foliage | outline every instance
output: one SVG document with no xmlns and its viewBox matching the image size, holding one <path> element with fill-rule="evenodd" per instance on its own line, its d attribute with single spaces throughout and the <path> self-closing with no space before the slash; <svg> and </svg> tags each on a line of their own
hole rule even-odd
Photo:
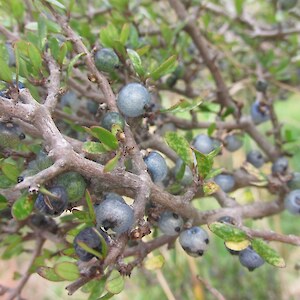
<svg viewBox="0 0 300 300">
<path fill-rule="evenodd" d="M 30 253 L 27 270 L 22 274 L 15 273 L 16 287 L 0 286 L 7 299 L 21 299 L 21 292 L 30 293 L 26 286 L 32 274 L 37 273 L 45 280 L 65 284 L 70 295 L 81 289 L 83 299 L 110 299 L 126 293 L 135 299 L 147 299 L 148 279 L 156 277 L 162 288 L 153 287 L 153 298 L 163 298 L 162 292 L 170 299 L 204 299 L 203 288 L 207 289 L 207 299 L 222 294 L 230 299 L 273 299 L 280 294 L 277 275 L 284 266 L 291 273 L 291 264 L 285 248 L 300 245 L 297 228 L 289 223 L 289 218 L 299 218 L 298 197 L 288 204 L 284 199 L 299 186 L 299 123 L 298 101 L 299 69 L 299 27 L 296 22 L 300 12 L 297 1 L 256 1 L 246 0 L 214 1 L 180 0 L 158 1 L 99 0 L 85 1 L 61 0 L 0 1 L 0 252 L 2 260 L 22 259 L 26 252 Z M 191 226 L 208 227 L 209 237 L 200 245 L 209 244 L 199 267 L 194 263 L 200 258 L 192 258 L 178 247 L 177 237 Z M 249 246 L 267 263 L 251 274 L 232 257 L 232 264 L 228 264 L 229 253 L 237 254 Z M 75 241 L 78 234 L 90 226 L 99 235 L 101 250 L 93 246 L 93 239 Z M 219 173 L 232 175 L 233 187 L 228 194 L 214 180 Z M 123 100 L 128 116 L 122 115 L 117 106 L 119 92 L 130 83 L 136 83 Z M 195 138 L 198 134 L 206 135 L 212 151 L 205 154 L 195 148 Z M 179 234 L 167 236 L 159 227 L 159 218 L 167 210 L 174 220 L 167 225 L 170 232 Z M 65 211 L 56 218 L 42 213 L 53 209 L 53 200 L 69 202 L 61 208 Z M 268 286 L 256 290 L 256 284 L 267 278 L 277 288 L 268 293 Z M 104 125 L 103 116 L 119 113 L 116 124 Z M 117 203 L 103 217 L 99 209 L 104 200 L 108 203 Z M 138 296 L 125 286 L 130 279 L 140 287 Z M 192 173 L 190 184 L 182 184 L 186 166 Z M 146 156 L 159 151 L 160 162 L 155 159 L 148 166 Z M 271 165 L 283 157 L 290 166 L 276 167 Z M 110 61 L 96 55 L 102 48 L 109 52 Z M 81 261 L 77 251 L 86 251 L 91 261 Z M 109 230 L 126 219 L 125 230 Z M 141 267 L 145 275 L 126 279 Z M 116 221 L 112 209 L 125 207 Z M 63 198 L 50 192 L 58 188 L 65 190 Z M 43 197 L 43 208 L 38 212 L 36 199 Z M 165 175 L 168 166 L 168 174 L 154 181 L 152 173 Z M 146 95 L 146 102 L 138 94 L 136 86 Z M 184 227 L 178 227 L 178 216 L 184 220 Z M 231 217 L 229 223 L 220 221 L 220 217 Z M 175 172 L 174 167 L 179 158 L 182 164 Z M 231 287 L 238 284 L 245 287 L 238 291 Z M 291 210 L 296 216 L 286 217 Z M 204 254 L 195 248 L 193 253 Z M 129 97 L 136 105 L 130 106 Z M 265 223 L 256 220 L 263 218 Z"/>
</svg>

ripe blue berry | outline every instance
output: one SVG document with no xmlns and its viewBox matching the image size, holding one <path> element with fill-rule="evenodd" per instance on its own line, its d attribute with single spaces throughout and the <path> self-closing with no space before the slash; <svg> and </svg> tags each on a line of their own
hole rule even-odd
<svg viewBox="0 0 300 300">
<path fill-rule="evenodd" d="M 243 143 L 243 138 L 241 134 L 238 134 L 234 133 L 236 134 L 231 134 L 226 136 L 225 139 L 225 146 L 228 151 L 233 152 L 237 150 L 242 147 Z"/>
<path fill-rule="evenodd" d="M 111 131 L 113 125 L 115 124 L 120 126 L 123 131 L 125 125 L 125 121 L 124 119 L 119 113 L 115 112 L 108 112 L 102 117 L 101 122 L 101 126 L 106 129 L 110 131 Z"/>
<path fill-rule="evenodd" d="M 165 235 L 174 236 L 178 234 L 179 234 L 182 229 L 183 225 L 183 220 L 180 216 L 175 213 L 168 211 L 166 211 L 162 213 L 159 218 L 158 225 L 159 228 Z"/>
<path fill-rule="evenodd" d="M 249 271 L 252 271 L 257 268 L 264 264 L 264 261 L 259 254 L 250 247 L 247 248 L 239 252 L 239 260 L 241 264 L 247 268 L 248 268 Z"/>
<path fill-rule="evenodd" d="M 254 123 L 258 125 L 269 120 L 270 116 L 269 115 L 269 110 L 266 106 L 262 106 L 260 102 L 258 101 L 256 101 L 252 104 L 251 109 L 251 116 Z"/>
<path fill-rule="evenodd" d="M 247 155 L 247 162 L 251 163 L 251 164 L 257 168 L 259 168 L 263 165 L 265 161 L 263 156 L 261 152 L 257 150 L 251 150 Z"/>
<path fill-rule="evenodd" d="M 208 235 L 206 231 L 200 227 L 192 227 L 181 232 L 180 236 L 179 237 L 179 242 L 183 249 L 191 256 L 195 257 L 202 256 L 207 249 L 209 243 L 209 239 Z"/>
<path fill-rule="evenodd" d="M 117 233 L 117 234 L 121 234 L 131 229 L 133 225 L 134 221 L 134 214 L 132 208 L 124 202 L 123 204 L 118 197 L 114 198 L 110 197 L 105 200 L 95 207 L 95 211 L 97 224 L 97 227 L 102 227 L 106 230 L 110 229 Z"/>
<path fill-rule="evenodd" d="M 101 71 L 108 73 L 111 73 L 115 71 L 119 66 L 120 61 L 117 55 L 112 48 L 102 48 L 95 53 L 95 64 L 98 70 Z"/>
<path fill-rule="evenodd" d="M 204 154 L 207 154 L 214 150 L 215 146 L 213 140 L 208 136 L 204 134 L 200 134 L 196 136 L 194 141 L 193 144 L 194 148 L 195 148 L 200 152 Z"/>
<path fill-rule="evenodd" d="M 88 100 L 86 104 L 86 107 L 87 109 L 90 113 L 95 115 L 97 113 L 99 106 L 99 104 L 91 100 Z"/>
<path fill-rule="evenodd" d="M 181 179 L 180 178 L 180 183 L 185 186 L 189 186 L 193 181 L 193 175 L 191 170 L 186 164 L 185 167 L 183 175 Z M 177 159 L 176 164 L 174 170 L 175 178 L 181 171 L 181 167 L 182 169 L 183 162 L 181 159 Z"/>
<path fill-rule="evenodd" d="M 119 93 L 117 99 L 117 105 L 122 114 L 123 114 L 127 117 L 137 117 L 143 115 L 145 112 L 145 106 L 150 104 L 151 97 L 147 89 L 142 85 L 138 83 L 130 83 L 123 87 Z"/>
<path fill-rule="evenodd" d="M 95 255 L 86 251 L 78 245 L 78 242 L 81 242 L 85 244 L 90 248 L 102 253 L 102 247 L 103 249 L 102 243 L 105 242 L 101 239 L 99 235 L 102 235 L 105 240 L 106 238 L 105 233 L 93 227 L 88 227 L 79 232 L 74 239 L 73 245 L 76 253 L 81 261 L 88 261 L 94 257 L 95 257 Z"/>
<path fill-rule="evenodd" d="M 80 102 L 75 92 L 73 91 L 69 91 L 63 95 L 62 96 L 60 100 L 60 103 L 62 107 L 67 107 L 72 108 L 73 111 L 77 111 L 79 109 L 80 103 Z"/>
<path fill-rule="evenodd" d="M 50 189 L 49 188 L 49 192 L 56 196 L 55 198 L 50 196 L 39 193 L 35 203 L 35 206 L 36 210 L 43 214 L 51 216 L 56 217 L 62 214 L 65 209 L 67 208 L 68 202 L 68 196 L 66 191 L 63 187 L 57 186 Z"/>
<path fill-rule="evenodd" d="M 121 202 L 122 203 L 126 204 L 125 200 L 119 195 L 115 193 L 111 192 L 106 194 L 105 193 L 103 200 L 117 200 Z"/>
<path fill-rule="evenodd" d="M 228 174 L 218 174 L 214 179 L 214 180 L 220 187 L 223 191 L 227 193 L 231 191 L 233 188 L 235 184 L 235 180 L 233 176 Z"/>
<path fill-rule="evenodd" d="M 293 190 L 296 189 L 300 189 L 300 173 L 296 172 L 295 172 L 291 175 L 293 176 L 287 183 L 289 188 Z"/>
<path fill-rule="evenodd" d="M 273 175 L 278 174 L 285 174 L 288 168 L 288 162 L 287 158 L 283 157 L 280 157 L 273 163 L 272 168 L 272 173 Z"/>
<path fill-rule="evenodd" d="M 152 179 L 155 183 L 163 181 L 166 177 L 168 173 L 168 168 L 164 158 L 157 152 L 155 151 L 151 151 L 148 156 L 144 158 L 144 161 L 147 167 L 149 173 Z"/>
<path fill-rule="evenodd" d="M 300 189 L 297 189 L 290 192 L 290 193 L 286 195 L 284 204 L 286 209 L 291 213 L 294 214 L 300 214 Z"/>
</svg>

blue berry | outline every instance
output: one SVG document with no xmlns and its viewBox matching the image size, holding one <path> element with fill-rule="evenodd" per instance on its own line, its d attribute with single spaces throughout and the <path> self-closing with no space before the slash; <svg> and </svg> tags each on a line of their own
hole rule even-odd
<svg viewBox="0 0 300 300">
<path fill-rule="evenodd" d="M 80 105 L 80 103 L 76 94 L 74 91 L 69 91 L 63 95 L 62 96 L 60 100 L 61 106 L 63 107 L 67 107 L 71 108 L 75 111 L 77 111 Z"/>
<path fill-rule="evenodd" d="M 110 131 L 111 131 L 112 126 L 115 124 L 120 126 L 123 131 L 125 125 L 125 121 L 124 119 L 119 113 L 115 112 L 108 112 L 102 117 L 101 122 L 101 126 L 106 129 Z"/>
<path fill-rule="evenodd" d="M 193 174 L 190 168 L 186 165 L 185 166 L 184 173 L 181 179 L 180 178 L 180 183 L 185 186 L 189 186 L 193 181 Z M 177 177 L 177 175 L 181 170 L 183 162 L 181 159 L 177 159 L 176 164 L 174 170 L 175 177 Z"/>
<path fill-rule="evenodd" d="M 99 106 L 99 104 L 91 100 L 88 100 L 86 104 L 87 109 L 90 113 L 95 115 L 97 113 Z"/>
<path fill-rule="evenodd" d="M 258 82 L 257 80 L 256 86 L 256 90 L 259 92 L 265 93 L 267 89 L 268 85 L 269 84 L 265 81 L 259 80 Z"/>
<path fill-rule="evenodd" d="M 200 134 L 196 136 L 194 141 L 193 144 L 194 148 L 195 148 L 200 152 L 204 154 L 207 154 L 214 150 L 215 146 L 213 139 L 212 139 L 208 136 L 204 134 Z"/>
<path fill-rule="evenodd" d="M 110 229 L 118 234 L 121 234 L 131 229 L 134 223 L 134 215 L 133 211 L 131 207 L 125 203 L 121 202 L 117 196 L 116 198 L 108 197 L 110 198 L 105 200 L 95 207 L 96 219 L 97 223 L 97 227 L 102 227 L 106 230 Z"/>
<path fill-rule="evenodd" d="M 287 183 L 289 188 L 293 190 L 294 189 L 300 189 L 300 173 L 296 172 L 295 172 L 291 175 L 293 176 Z"/>
<path fill-rule="evenodd" d="M 126 204 L 125 200 L 119 195 L 115 193 L 111 192 L 106 194 L 105 193 L 103 200 L 117 200 L 124 204 Z"/>
<path fill-rule="evenodd" d="M 251 164 L 257 168 L 259 168 L 264 164 L 265 160 L 261 152 L 257 150 L 251 150 L 247 155 L 247 162 L 251 163 Z"/>
<path fill-rule="evenodd" d="M 270 116 L 269 115 L 269 111 L 267 107 L 266 106 L 262 106 L 260 102 L 258 101 L 256 101 L 252 104 L 251 109 L 251 116 L 254 123 L 258 125 L 269 120 Z"/>
<path fill-rule="evenodd" d="M 232 191 L 233 188 L 235 184 L 235 180 L 233 176 L 228 174 L 218 174 L 214 179 L 214 180 L 220 187 L 223 191 L 227 193 L 231 191 Z"/>
<path fill-rule="evenodd" d="M 174 236 L 178 234 L 179 234 L 183 227 L 183 219 L 178 215 L 174 213 L 169 211 L 166 211 L 162 213 L 159 218 L 158 225 L 159 228 L 165 235 Z"/>
<path fill-rule="evenodd" d="M 100 231 L 93 227 L 88 227 L 79 232 L 74 239 L 73 243 L 75 251 L 81 261 L 88 261 L 94 257 L 95 257 L 95 255 L 86 251 L 78 245 L 78 242 L 81 242 L 85 244 L 90 248 L 102 253 L 102 247 L 103 249 L 102 243 L 105 242 L 101 239 L 99 235 L 100 235 L 104 236 L 103 237 L 105 241 L 107 237 L 105 236 L 104 232 Z"/>
<path fill-rule="evenodd" d="M 179 242 L 180 244 L 187 254 L 194 257 L 202 256 L 207 249 L 209 243 L 209 239 L 208 235 L 206 231 L 200 227 L 192 227 L 181 232 L 181 233 L 179 237 Z"/>
<path fill-rule="evenodd" d="M 62 214 L 67 207 L 68 203 L 68 196 L 66 191 L 63 187 L 57 186 L 50 189 L 49 188 L 49 192 L 56 196 L 57 198 L 52 197 L 41 193 L 39 193 L 35 203 L 35 206 L 36 210 L 43 214 L 51 216 L 56 217 Z"/>
<path fill-rule="evenodd" d="M 273 175 L 278 174 L 285 174 L 288 168 L 288 162 L 287 158 L 283 157 L 280 157 L 273 163 L 272 168 L 272 173 Z"/>
<path fill-rule="evenodd" d="M 264 264 L 264 261 L 259 254 L 250 247 L 247 248 L 239 252 L 239 260 L 241 264 L 247 268 L 248 268 L 249 271 L 252 271 L 257 268 Z"/>
<path fill-rule="evenodd" d="M 152 179 L 155 183 L 163 181 L 166 177 L 168 173 L 168 168 L 164 158 L 157 152 L 155 151 L 151 151 L 148 156 L 144 158 L 144 161 L 147 167 L 149 173 Z"/>
<path fill-rule="evenodd" d="M 147 89 L 142 85 L 138 83 L 130 83 L 123 87 L 119 93 L 117 99 L 117 105 L 122 114 L 123 114 L 127 117 L 137 117 L 143 115 L 145 112 L 145 107 L 150 104 L 151 97 Z"/>
<path fill-rule="evenodd" d="M 290 192 L 290 193 L 286 195 L 284 203 L 285 207 L 290 213 L 295 214 L 300 214 L 300 189 L 297 189 Z"/>
<path fill-rule="evenodd" d="M 242 147 L 243 143 L 243 138 L 241 134 L 230 134 L 225 137 L 225 146 L 228 151 L 233 152 L 237 150 Z"/>
<path fill-rule="evenodd" d="M 102 48 L 95 53 L 95 64 L 98 70 L 101 71 L 108 73 L 112 73 L 113 72 L 119 67 L 119 59 L 116 53 L 115 53 L 113 49 L 109 48 Z"/>
</svg>

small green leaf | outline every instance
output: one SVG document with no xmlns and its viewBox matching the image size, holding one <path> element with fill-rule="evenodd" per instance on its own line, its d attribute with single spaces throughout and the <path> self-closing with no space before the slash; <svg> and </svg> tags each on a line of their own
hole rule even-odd
<svg viewBox="0 0 300 300">
<path fill-rule="evenodd" d="M 218 168 L 216 169 L 212 169 L 206 177 L 205 179 L 207 179 L 207 180 L 215 177 L 223 172 L 224 172 L 225 169 L 223 168 Z"/>
<path fill-rule="evenodd" d="M 202 179 L 206 179 L 207 176 L 210 172 L 213 166 L 213 159 L 193 148 L 192 148 L 196 157 L 198 174 Z"/>
<path fill-rule="evenodd" d="M 120 152 L 119 152 L 114 156 L 116 157 L 114 157 L 105 164 L 104 169 L 104 173 L 112 171 L 116 166 L 119 160 L 120 156 Z"/>
<path fill-rule="evenodd" d="M 208 225 L 209 229 L 215 234 L 221 238 L 226 241 L 237 242 L 241 242 L 245 240 L 247 240 L 247 236 L 245 232 L 240 229 L 233 226 L 232 225 L 218 222 L 215 222 Z"/>
<path fill-rule="evenodd" d="M 131 49 L 127 49 L 127 53 L 130 59 L 134 69 L 137 74 L 141 77 L 145 75 L 145 71 L 142 65 L 142 62 L 140 57 L 139 54 L 135 51 Z"/>
<path fill-rule="evenodd" d="M 2 166 L 2 171 L 5 176 L 9 179 L 14 182 L 17 182 L 17 177 L 19 176 L 20 172 L 17 167 L 17 166 L 14 165 L 9 163 L 4 163 Z"/>
<path fill-rule="evenodd" d="M 0 194 L 0 210 L 1 210 L 5 209 L 8 205 L 8 201 L 7 200 L 4 196 Z"/>
<path fill-rule="evenodd" d="M 92 154 L 101 154 L 107 152 L 107 151 L 104 146 L 100 143 L 96 142 L 89 141 L 85 142 L 83 144 L 82 150 L 85 152 Z"/>
<path fill-rule="evenodd" d="M 42 66 L 42 59 L 40 51 L 31 43 L 28 43 L 28 55 L 33 66 L 36 70 L 40 70 Z"/>
<path fill-rule="evenodd" d="M 101 127 L 96 126 L 92 126 L 88 132 L 89 132 L 96 138 L 100 141 L 106 146 L 107 146 L 109 150 L 117 150 L 118 148 L 118 141 L 116 137 L 109 131 Z"/>
<path fill-rule="evenodd" d="M 151 46 L 150 45 L 146 45 L 136 50 L 136 52 L 139 56 L 143 56 L 145 54 L 150 50 Z"/>
<path fill-rule="evenodd" d="M 86 190 L 85 195 L 86 202 L 87 204 L 90 217 L 93 223 L 96 224 L 96 217 L 92 201 L 90 194 L 88 190 Z"/>
<path fill-rule="evenodd" d="M 12 72 L 4 58 L 0 56 L 0 67 L 1 65 L 0 72 L 0 80 L 2 80 L 6 82 L 12 82 Z"/>
<path fill-rule="evenodd" d="M 268 263 L 276 267 L 283 268 L 286 266 L 284 259 L 272 248 L 261 239 L 253 239 L 251 244 L 254 250 Z"/>
<path fill-rule="evenodd" d="M 208 135 L 211 136 L 215 130 L 217 128 L 216 123 L 211 123 L 211 124 L 207 130 Z"/>
<path fill-rule="evenodd" d="M 64 281 L 66 280 L 62 278 L 53 270 L 55 269 L 48 267 L 44 266 L 37 268 L 37 274 L 38 274 L 42 277 L 50 281 L 57 282 Z"/>
<path fill-rule="evenodd" d="M 219 190 L 219 186 L 214 182 L 205 182 L 203 185 L 203 191 L 205 196 L 206 196 L 210 195 L 214 193 L 218 190 Z"/>
<path fill-rule="evenodd" d="M 77 239 L 77 244 L 83 249 L 87 252 L 92 254 L 102 260 L 104 257 L 100 252 L 96 250 L 91 248 L 86 244 L 85 243 L 78 240 Z"/>
<path fill-rule="evenodd" d="M 157 80 L 163 76 L 167 74 L 172 72 L 176 68 L 177 62 L 177 57 L 178 56 L 174 55 L 170 57 L 165 61 L 157 68 L 153 71 L 151 72 L 150 76 L 155 80 Z"/>
<path fill-rule="evenodd" d="M 165 133 L 165 139 L 167 143 L 180 157 L 188 166 L 192 166 L 193 162 L 193 154 L 189 144 L 185 138 L 179 134 L 175 132 L 169 132 Z"/>
<path fill-rule="evenodd" d="M 83 52 L 84 53 L 80 53 L 78 54 L 74 57 L 73 57 L 68 66 L 67 71 L 67 78 L 69 78 L 72 70 L 77 61 L 83 56 L 87 54 Z"/>
<path fill-rule="evenodd" d="M 106 283 L 105 287 L 107 291 L 113 294 L 119 294 L 124 288 L 124 280 L 120 273 L 115 270 L 113 270 L 111 274 Z"/>
<path fill-rule="evenodd" d="M 24 220 L 29 216 L 33 209 L 36 197 L 34 197 L 31 195 L 24 195 L 15 201 L 12 207 L 12 214 L 15 219 L 20 220 Z"/>
<path fill-rule="evenodd" d="M 193 101 L 192 101 L 185 99 L 180 99 L 179 102 L 167 109 L 163 109 L 159 111 L 162 113 L 170 112 L 173 113 L 180 113 L 193 110 L 194 109 L 198 107 L 202 102 L 202 100 L 197 99 Z"/>
<path fill-rule="evenodd" d="M 62 65 L 68 51 L 68 48 L 66 43 L 64 43 L 60 46 L 59 51 L 57 56 L 57 60 L 60 65 Z"/>
<path fill-rule="evenodd" d="M 85 221 L 83 220 L 88 221 L 89 219 L 89 213 L 85 211 L 81 211 L 76 209 L 72 209 L 72 213 L 77 219 L 81 220 Z"/>
<path fill-rule="evenodd" d="M 106 293 L 105 295 L 97 299 L 98 300 L 108 300 L 112 298 L 113 296 L 114 298 L 114 294 L 112 293 Z"/>
<path fill-rule="evenodd" d="M 100 40 L 103 45 L 110 48 L 114 48 L 115 44 L 116 43 L 114 42 L 119 40 L 119 36 L 118 31 L 114 25 L 111 24 L 101 29 L 100 34 Z"/>
<path fill-rule="evenodd" d="M 77 265 L 75 263 L 69 262 L 63 262 L 59 263 L 54 266 L 54 270 L 57 275 L 62 278 L 69 281 L 73 281 L 79 278 L 80 276 L 79 270 Z"/>
<path fill-rule="evenodd" d="M 144 261 L 144 267 L 148 270 L 154 270 L 161 269 L 163 267 L 165 260 L 163 256 L 162 255 L 158 255 L 147 259 Z"/>
<path fill-rule="evenodd" d="M 65 10 L 66 9 L 64 5 L 58 1 L 56 0 L 44 0 L 47 2 L 57 7 Z"/>
<path fill-rule="evenodd" d="M 120 34 L 120 42 L 125 46 L 126 43 L 129 37 L 130 31 L 130 25 L 131 24 L 127 23 L 123 25 L 122 30 Z"/>
</svg>

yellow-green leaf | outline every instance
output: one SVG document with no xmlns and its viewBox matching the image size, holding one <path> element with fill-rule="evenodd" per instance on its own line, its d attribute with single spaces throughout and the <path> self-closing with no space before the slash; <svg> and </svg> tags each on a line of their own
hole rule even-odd
<svg viewBox="0 0 300 300">
<path fill-rule="evenodd" d="M 164 264 L 165 260 L 163 256 L 162 255 L 159 255 L 151 257 L 147 259 L 146 259 L 144 263 L 144 267 L 148 270 L 156 270 L 162 268 L 162 267 Z"/>
<path fill-rule="evenodd" d="M 35 197 L 31 195 L 24 195 L 15 201 L 12 207 L 12 214 L 15 219 L 20 220 L 24 220 L 29 216 L 33 209 L 35 201 L 36 195 Z"/>
<path fill-rule="evenodd" d="M 53 270 L 55 269 L 48 267 L 44 266 L 37 268 L 37 274 L 38 274 L 42 277 L 50 281 L 57 282 L 64 281 L 66 280 L 62 278 Z"/>
<path fill-rule="evenodd" d="M 113 294 L 119 294 L 124 288 L 124 280 L 120 273 L 115 270 L 111 272 L 111 274 L 106 283 L 105 287 L 107 291 Z"/>
<path fill-rule="evenodd" d="M 57 275 L 62 278 L 69 281 L 73 281 L 79 278 L 80 276 L 79 270 L 77 265 L 75 263 L 67 262 L 63 262 L 59 263 L 54 266 L 54 270 Z"/>
<path fill-rule="evenodd" d="M 253 239 L 251 244 L 252 244 L 253 249 L 267 262 L 272 265 L 276 267 L 283 268 L 286 266 L 284 259 L 272 248 L 261 239 Z"/>
<path fill-rule="evenodd" d="M 221 238 L 226 241 L 237 242 L 241 242 L 247 239 L 247 236 L 245 232 L 238 228 L 232 225 L 218 222 L 215 222 L 208 225 L 209 229 L 215 234 Z"/>
</svg>

